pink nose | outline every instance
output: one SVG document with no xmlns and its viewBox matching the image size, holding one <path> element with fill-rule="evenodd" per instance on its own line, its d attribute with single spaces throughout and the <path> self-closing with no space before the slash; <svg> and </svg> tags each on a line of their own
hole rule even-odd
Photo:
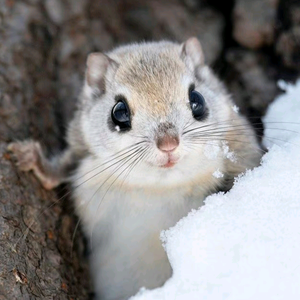
<svg viewBox="0 0 300 300">
<path fill-rule="evenodd" d="M 171 152 L 175 150 L 178 146 L 179 145 L 179 141 L 178 137 L 172 137 L 167 135 L 163 137 L 158 139 L 157 144 L 157 146 L 161 151 L 166 152 Z"/>
</svg>

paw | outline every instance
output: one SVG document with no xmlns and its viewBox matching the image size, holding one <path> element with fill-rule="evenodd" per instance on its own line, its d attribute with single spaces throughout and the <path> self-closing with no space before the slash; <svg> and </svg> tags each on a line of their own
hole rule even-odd
<svg viewBox="0 0 300 300">
<path fill-rule="evenodd" d="M 37 167 L 40 161 L 41 148 L 39 143 L 34 141 L 29 140 L 27 141 L 10 143 L 7 148 L 12 154 L 13 158 L 16 160 L 16 164 L 20 170 L 24 171 L 28 171 L 33 170 Z"/>
</svg>

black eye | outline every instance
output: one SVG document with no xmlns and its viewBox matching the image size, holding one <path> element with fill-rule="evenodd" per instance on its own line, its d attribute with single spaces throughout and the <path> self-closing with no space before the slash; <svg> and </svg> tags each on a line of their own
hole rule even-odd
<svg viewBox="0 0 300 300">
<path fill-rule="evenodd" d="M 130 111 L 127 104 L 125 100 L 119 100 L 114 106 L 112 109 L 111 116 L 112 120 L 116 126 L 118 126 L 121 131 L 128 130 L 131 128 L 130 113 Z"/>
<path fill-rule="evenodd" d="M 202 120 L 206 117 L 207 113 L 206 105 L 205 104 L 205 100 L 203 96 L 198 92 L 193 89 L 190 89 L 189 96 L 190 105 L 192 112 L 194 118 L 199 121 Z"/>
</svg>

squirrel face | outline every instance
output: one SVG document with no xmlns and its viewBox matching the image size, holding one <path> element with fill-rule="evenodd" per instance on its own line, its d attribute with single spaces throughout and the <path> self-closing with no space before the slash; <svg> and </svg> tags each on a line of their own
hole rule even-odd
<svg viewBox="0 0 300 300">
<path fill-rule="evenodd" d="M 221 83 L 217 80 L 208 67 L 204 65 L 203 55 L 200 44 L 197 39 L 191 38 L 185 43 L 181 45 L 168 42 L 150 43 L 121 47 L 106 55 L 99 53 L 91 54 L 88 59 L 85 85 L 83 89 L 82 99 L 83 107 L 82 125 L 84 137 L 93 155 L 104 160 L 119 156 L 123 164 L 119 170 L 127 168 L 133 178 L 138 178 L 143 173 L 153 177 L 152 183 L 171 181 L 174 185 L 177 181 L 190 180 L 200 172 L 215 168 L 216 163 L 221 164 L 221 157 L 215 155 L 212 160 L 206 153 L 218 152 L 220 144 L 220 139 L 213 139 L 211 133 L 219 127 L 218 123 L 230 120 L 230 101 Z M 220 130 L 219 137 L 224 136 Z"/>
</svg>

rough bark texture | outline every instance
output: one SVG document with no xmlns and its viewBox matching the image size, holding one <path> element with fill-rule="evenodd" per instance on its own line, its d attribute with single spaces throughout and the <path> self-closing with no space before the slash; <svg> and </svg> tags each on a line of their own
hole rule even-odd
<svg viewBox="0 0 300 300">
<path fill-rule="evenodd" d="M 300 2 L 293 0 L 259 0 L 255 1 L 237 0 L 222 1 L 190 0 L 153 0 L 149 1 L 127 0 L 117 1 L 101 0 L 0 0 L 0 299 L 89 299 L 91 291 L 82 235 L 79 230 L 72 248 L 72 236 L 77 221 L 73 214 L 70 197 L 62 197 L 67 187 L 51 192 L 44 191 L 32 175 L 19 172 L 6 151 L 7 143 L 16 139 L 32 138 L 41 141 L 50 154 L 64 147 L 64 136 L 65 126 L 72 116 L 84 73 L 86 56 L 89 52 L 110 50 L 113 46 L 135 41 L 169 39 L 181 42 L 191 36 L 197 36 L 202 43 L 207 61 L 224 80 L 238 105 L 243 113 L 260 117 L 274 97 L 280 93 L 276 83 L 278 79 L 296 80 L 300 67 Z"/>
</svg>

